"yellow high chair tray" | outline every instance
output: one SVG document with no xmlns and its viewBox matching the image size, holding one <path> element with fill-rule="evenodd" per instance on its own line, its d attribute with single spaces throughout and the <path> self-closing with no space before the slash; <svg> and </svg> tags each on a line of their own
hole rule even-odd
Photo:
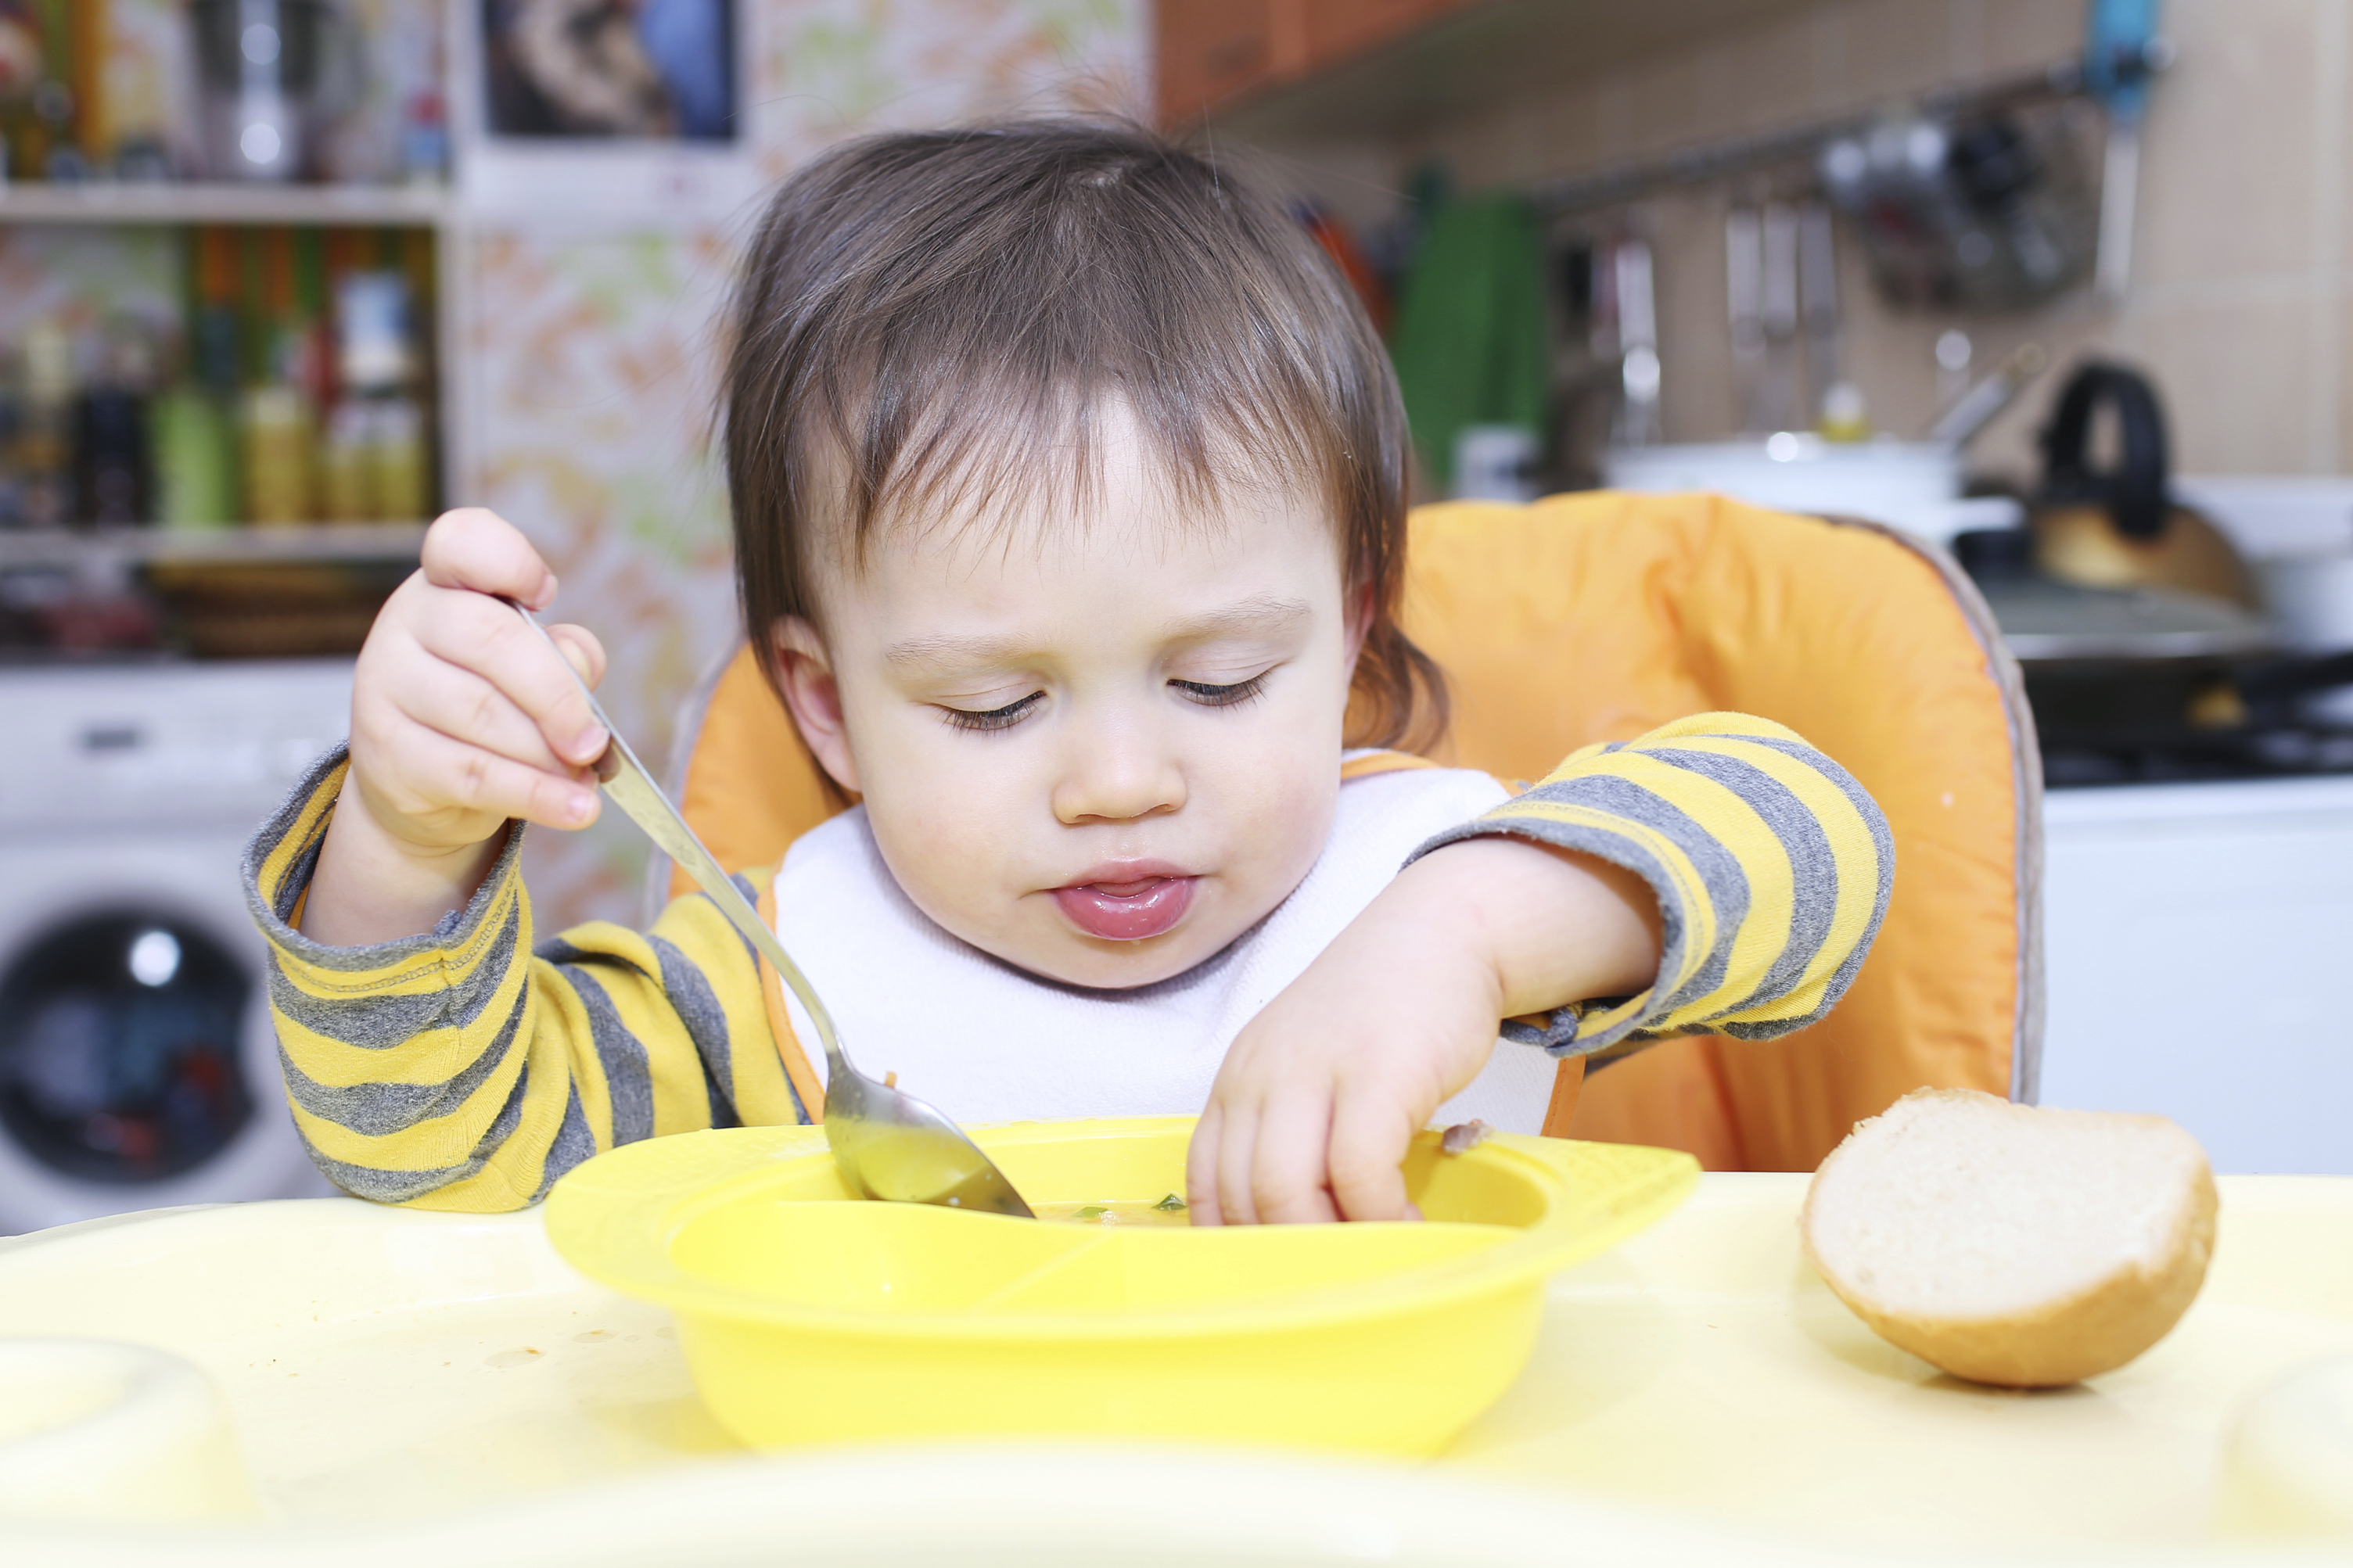
<svg viewBox="0 0 2353 1568">
<path fill-rule="evenodd" d="M 672 1309 L 697 1388 L 713 1416 L 740 1440 L 767 1447 L 849 1439 L 1014 1434 L 1228 1439 L 1409 1454 L 1433 1453 L 1504 1393 L 1533 1351 L 1548 1277 L 1651 1224 L 1696 1184 L 1697 1163 L 1678 1152 L 1497 1135 L 1457 1156 L 1442 1153 L 1435 1132 L 1417 1140 L 1405 1170 L 1425 1222 L 1295 1227 L 1200 1227 L 1145 1222 L 1182 1192 L 1190 1118 L 1006 1124 L 973 1135 L 1040 1213 L 1082 1211 L 1089 1223 L 1053 1223 L 850 1198 L 818 1128 L 726 1130 L 651 1140 L 599 1155 L 561 1181 L 546 1205 L 549 1239 L 570 1262 L 604 1285 Z"/>
<path fill-rule="evenodd" d="M 2327 1431 L 2312 1419 L 2353 1382 L 2353 1178 L 2221 1176 L 2222 1218 L 2206 1288 L 2175 1331 L 2137 1362 L 2080 1388 L 2025 1395 L 1958 1384 L 1873 1336 L 1799 1257 L 1804 1175 L 1713 1173 L 1662 1221 L 1549 1282 L 1544 1326 L 1525 1372 L 1434 1459 L 1078 1437 L 848 1445 L 747 1454 L 698 1397 L 671 1311 L 586 1280 L 549 1246 L 542 1212 L 439 1214 L 327 1198 L 155 1212 L 0 1240 L 1 1563 L 11 1568 L 593 1568 L 627 1563 L 871 1568 L 888 1563 L 1155 1568 L 1192 1561 L 1328 1568 L 1376 1559 L 1404 1568 L 1554 1568 L 1567 1561 L 1693 1568 L 2341 1568 L 2353 1538 L 2353 1396 Z M 2285 1482 L 2303 1487 L 2301 1521 L 2278 1507 Z"/>
</svg>

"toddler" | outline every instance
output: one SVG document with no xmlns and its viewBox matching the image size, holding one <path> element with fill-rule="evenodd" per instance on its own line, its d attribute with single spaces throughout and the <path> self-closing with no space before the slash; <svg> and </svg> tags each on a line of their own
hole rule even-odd
<svg viewBox="0 0 2353 1568">
<path fill-rule="evenodd" d="M 1295 223 L 1212 164 L 1132 129 L 1053 121 L 858 141 L 789 178 L 752 240 L 729 345 L 725 441 L 744 626 L 813 757 L 853 805 L 744 879 L 860 1057 L 967 1126 L 1007 1119 L 1200 1112 L 1187 1183 L 1195 1223 L 1399 1218 L 1409 1211 L 1398 1166 L 1412 1134 L 1439 1115 L 1536 1131 L 1562 1058 L 1602 1058 L 1694 1029 L 1766 1038 L 1820 1017 L 1852 980 L 1886 903 L 1893 855 L 1881 815 L 1844 771 L 1778 724 L 1718 713 L 1577 754 L 1526 794 L 1404 753 L 1443 725 L 1441 678 L 1397 625 L 1406 540 L 1408 435 L 1384 351 L 1340 276 Z M 598 811 L 590 764 L 607 743 L 554 655 L 493 595 L 546 606 L 556 583 L 518 531 L 484 511 L 441 518 L 360 655 L 349 749 L 325 758 L 249 851 L 248 891 L 277 962 L 272 994 L 295 1120 L 328 1176 L 365 1197 L 472 1211 L 528 1205 L 577 1162 L 622 1142 L 704 1127 L 818 1121 L 823 1104 L 807 1024 L 705 897 L 681 898 L 643 934 L 598 922 L 537 942 L 517 862 L 525 823 L 578 828 Z M 593 682 L 604 658 L 588 632 L 554 627 L 565 655 Z"/>
</svg>

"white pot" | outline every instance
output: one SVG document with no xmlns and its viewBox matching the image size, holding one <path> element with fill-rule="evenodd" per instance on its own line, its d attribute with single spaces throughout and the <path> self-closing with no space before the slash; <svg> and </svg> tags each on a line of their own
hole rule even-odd
<svg viewBox="0 0 2353 1568">
<path fill-rule="evenodd" d="M 1604 455 L 1604 482 L 1612 489 L 1644 492 L 1713 491 L 1772 509 L 1807 513 L 1853 516 L 1891 525 L 1942 544 L 1963 530 L 2017 526 L 2021 507 L 2007 498 L 1962 498 L 1962 455 L 1952 446 L 1880 439 L 1849 443 L 1830 442 L 1815 435 L 1783 432 L 1760 440 L 1662 445 L 1610 450 Z"/>
</svg>

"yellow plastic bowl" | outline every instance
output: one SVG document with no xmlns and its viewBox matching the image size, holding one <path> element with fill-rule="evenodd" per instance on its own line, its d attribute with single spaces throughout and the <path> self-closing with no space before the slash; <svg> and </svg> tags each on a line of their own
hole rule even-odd
<svg viewBox="0 0 2353 1568">
<path fill-rule="evenodd" d="M 1502 1394 L 1532 1352 L 1546 1278 L 1641 1229 L 1672 1208 L 1696 1184 L 1697 1163 L 1679 1152 L 1498 1135 L 1460 1157 L 1440 1154 L 1434 1133 L 1418 1140 L 1403 1169 L 1426 1223 L 1247 1228 L 1066 1225 L 849 1198 L 818 1129 L 721 1130 L 645 1141 L 590 1160 L 557 1184 L 545 1207 L 549 1236 L 566 1259 L 601 1283 L 672 1309 L 693 1378 L 712 1415 L 744 1442 L 765 1447 L 871 1438 L 1017 1434 L 1234 1440 L 1421 1455 L 1436 1450 Z M 1032 1204 L 1149 1204 L 1181 1189 L 1191 1118 L 1003 1124 L 973 1134 Z"/>
</svg>

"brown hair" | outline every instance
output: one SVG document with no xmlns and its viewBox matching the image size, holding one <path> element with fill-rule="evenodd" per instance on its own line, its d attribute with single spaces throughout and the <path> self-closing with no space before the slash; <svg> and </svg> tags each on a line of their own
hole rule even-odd
<svg viewBox="0 0 2353 1568">
<path fill-rule="evenodd" d="M 1351 744 L 1423 746 L 1444 731 L 1447 701 L 1441 672 L 1396 625 L 1405 557 L 1408 440 L 1396 379 L 1377 335 L 1338 270 L 1298 223 L 1213 163 L 1134 126 L 1052 121 L 860 138 L 828 152 L 784 183 L 755 231 L 734 305 L 723 430 L 742 607 L 757 658 L 778 679 L 772 628 L 786 615 L 821 624 L 811 566 L 824 539 L 846 542 L 845 558 L 861 563 L 879 520 L 1083 495 L 1096 484 L 1104 405 L 1124 403 L 1179 503 L 1198 516 L 1235 485 L 1313 483 L 1332 510 L 1349 591 L 1369 595 L 1371 614 L 1349 710 Z"/>
</svg>

